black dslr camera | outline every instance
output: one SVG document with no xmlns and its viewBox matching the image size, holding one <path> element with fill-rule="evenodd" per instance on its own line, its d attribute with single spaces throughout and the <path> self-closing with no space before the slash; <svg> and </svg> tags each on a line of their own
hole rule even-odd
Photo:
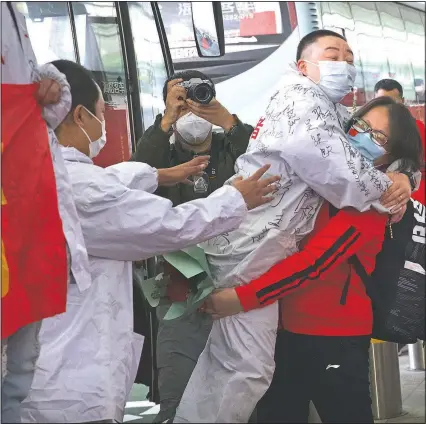
<svg viewBox="0 0 426 424">
<path fill-rule="evenodd" d="M 201 104 L 208 104 L 215 96 L 215 90 L 213 84 L 208 80 L 203 80 L 200 78 L 191 78 L 190 80 L 184 81 L 178 84 L 187 90 L 187 98 Z"/>
</svg>

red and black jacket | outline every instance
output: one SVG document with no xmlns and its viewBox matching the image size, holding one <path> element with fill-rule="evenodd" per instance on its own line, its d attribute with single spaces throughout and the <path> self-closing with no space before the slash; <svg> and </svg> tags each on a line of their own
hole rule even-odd
<svg viewBox="0 0 426 424">
<path fill-rule="evenodd" d="M 387 218 L 387 214 L 380 214 L 373 210 L 361 213 L 353 209 L 340 211 L 330 219 L 329 203 L 325 203 L 320 210 L 314 229 L 304 240 L 299 252 L 287 258 L 273 267 L 265 274 L 246 285 L 236 288 L 236 292 L 245 311 L 268 305 L 280 299 L 281 324 L 284 329 L 296 333 L 316 335 L 366 335 L 372 332 L 372 312 L 370 299 L 366 293 L 364 284 L 348 262 L 349 258 L 355 253 L 367 272 L 371 273 L 375 266 L 376 255 L 380 252 L 384 238 Z"/>
</svg>

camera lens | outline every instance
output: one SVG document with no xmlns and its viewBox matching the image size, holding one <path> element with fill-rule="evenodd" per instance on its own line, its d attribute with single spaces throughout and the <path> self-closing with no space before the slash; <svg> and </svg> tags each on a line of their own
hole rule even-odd
<svg viewBox="0 0 426 424">
<path fill-rule="evenodd" d="M 204 84 L 200 84 L 195 88 L 194 93 L 194 100 L 199 103 L 203 104 L 207 104 L 211 101 L 214 96 L 213 94 L 213 90 L 211 88 L 208 84 L 202 83 Z"/>
</svg>

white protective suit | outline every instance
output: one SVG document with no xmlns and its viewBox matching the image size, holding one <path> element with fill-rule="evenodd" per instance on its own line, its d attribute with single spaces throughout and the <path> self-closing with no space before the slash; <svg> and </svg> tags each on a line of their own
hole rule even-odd
<svg viewBox="0 0 426 424">
<path fill-rule="evenodd" d="M 175 250 L 204 241 L 224 231 L 229 231 L 238 227 L 247 213 L 247 207 L 239 191 L 229 186 L 221 188 L 206 199 L 196 200 L 173 208 L 170 201 L 152 194 L 157 188 L 157 171 L 146 164 L 135 162 L 121 163 L 104 169 L 94 165 L 90 158 L 72 148 L 62 148 L 70 178 L 90 260 L 92 284 L 88 290 L 83 291 L 75 284 L 69 286 L 67 313 L 43 321 L 40 334 L 41 350 L 31 391 L 22 406 L 22 422 L 81 422 L 105 420 L 122 420 L 127 397 L 134 381 L 141 354 L 143 338 L 133 332 L 132 271 L 132 261 Z"/>
<path fill-rule="evenodd" d="M 12 3 L 16 26 L 6 2 L 1 2 L 1 29 L 2 33 L 1 70 L 1 84 L 30 84 L 38 81 L 43 78 L 51 78 L 59 83 L 62 90 L 60 99 L 58 103 L 44 107 L 43 116 L 46 121 L 50 147 L 57 186 L 59 211 L 67 243 L 68 265 L 71 270 L 75 280 L 81 289 L 87 289 L 91 283 L 88 257 L 72 193 L 69 179 L 54 130 L 67 115 L 71 107 L 71 95 L 69 86 L 64 75 L 51 65 L 37 67 L 37 62 L 29 39 L 24 16 L 17 10 L 14 3 Z M 38 357 L 39 349 L 37 336 L 41 323 L 33 323 L 17 331 L 7 340 L 3 340 L 2 361 L 5 365 L 1 375 L 6 374 L 2 386 L 2 419 L 6 422 L 16 422 L 19 416 L 19 403 L 27 395 L 33 376 L 34 364 Z M 31 140 L 28 140 L 28 149 L 32 147 Z"/>
<path fill-rule="evenodd" d="M 274 264 L 297 251 L 298 242 L 312 230 L 324 197 L 338 208 L 352 206 L 359 210 L 367 210 L 391 184 L 386 175 L 377 171 L 350 146 L 342 129 L 349 116 L 345 108 L 338 104 L 333 104 L 319 87 L 292 68 L 283 78 L 253 133 L 246 153 L 239 157 L 236 163 L 237 175 L 247 177 L 262 165 L 271 164 L 270 175 L 281 175 L 280 186 L 271 203 L 251 211 L 238 229 L 215 238 L 202 245 L 206 252 L 217 287 L 230 287 L 247 283 L 263 274 Z M 274 372 L 274 352 L 278 318 L 278 302 L 266 307 L 215 321 L 205 348 L 199 358 L 176 413 L 174 423 L 246 423 L 254 408 L 269 386 Z"/>
</svg>

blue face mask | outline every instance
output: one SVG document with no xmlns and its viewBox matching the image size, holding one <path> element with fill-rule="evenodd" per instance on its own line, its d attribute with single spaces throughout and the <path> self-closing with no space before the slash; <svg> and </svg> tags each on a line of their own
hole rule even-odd
<svg viewBox="0 0 426 424">
<path fill-rule="evenodd" d="M 371 161 L 373 161 L 382 156 L 387 152 L 383 147 L 376 144 L 371 138 L 370 133 L 358 133 L 355 135 L 350 135 L 348 132 L 347 136 L 351 144 L 359 151 L 361 155 L 365 157 Z"/>
</svg>

